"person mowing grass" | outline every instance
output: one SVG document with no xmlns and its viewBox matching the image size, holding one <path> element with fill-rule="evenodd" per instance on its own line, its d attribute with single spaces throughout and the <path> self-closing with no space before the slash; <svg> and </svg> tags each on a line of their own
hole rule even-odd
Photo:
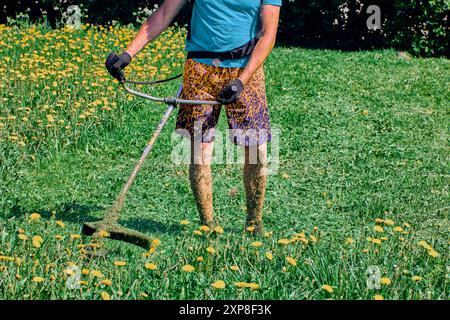
<svg viewBox="0 0 450 320">
<path fill-rule="evenodd" d="M 231 141 L 245 149 L 244 181 L 247 203 L 247 227 L 253 227 L 254 233 L 263 233 L 262 213 L 267 181 L 267 144 L 271 139 L 271 135 L 263 66 L 264 62 L 274 47 L 278 25 L 280 9 L 282 0 L 196 0 L 193 7 L 192 18 L 186 42 L 187 58 L 184 68 L 183 79 L 183 98 L 197 100 L 216 100 L 225 106 Z M 202 223 L 209 226 L 213 225 L 212 181 L 211 164 L 215 128 L 219 118 L 221 106 L 198 105 L 192 106 L 180 105 L 176 125 L 176 132 L 191 139 L 191 158 L 189 172 L 190 183 L 197 205 Z M 105 63 L 109 72 L 120 81 L 124 81 L 122 70 L 129 64 L 134 56 L 147 44 L 159 36 L 169 25 L 188 0 L 165 0 L 161 6 L 144 22 L 136 36 L 121 55 L 110 54 Z"/>
</svg>

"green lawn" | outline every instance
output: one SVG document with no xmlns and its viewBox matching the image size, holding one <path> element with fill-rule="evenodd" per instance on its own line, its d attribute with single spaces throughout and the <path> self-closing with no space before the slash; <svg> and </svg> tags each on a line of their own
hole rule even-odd
<svg viewBox="0 0 450 320">
<path fill-rule="evenodd" d="M 245 200 L 241 165 L 214 164 L 214 201 L 216 217 L 225 230 L 224 234 L 208 233 L 198 237 L 191 233 L 199 227 L 195 205 L 189 187 L 186 165 L 174 165 L 170 159 L 174 115 L 160 138 L 128 197 L 122 217 L 122 223 L 162 240 L 154 254 L 144 257 L 143 250 L 130 245 L 107 241 L 106 246 L 113 251 L 108 257 L 90 260 L 77 245 L 90 243 L 88 238 L 70 240 L 70 234 L 80 233 L 82 222 L 99 219 L 112 202 L 124 183 L 163 112 L 164 106 L 139 100 L 127 101 L 123 91 L 117 93 L 119 108 L 100 124 L 86 127 L 72 143 L 67 143 L 62 133 L 48 134 L 45 146 L 24 152 L 9 148 L 4 141 L 0 147 L 0 200 L 3 210 L 0 214 L 0 299 L 72 298 L 99 299 L 104 291 L 114 299 L 200 299 L 204 298 L 223 299 L 372 299 L 376 294 L 388 299 L 448 299 L 449 217 L 448 176 L 448 118 L 450 67 L 448 60 L 415 58 L 410 61 L 401 60 L 395 51 L 351 52 L 276 48 L 266 64 L 267 87 L 272 125 L 281 129 L 279 174 L 270 176 L 264 214 L 266 230 L 273 231 L 272 237 L 262 239 L 262 247 L 252 247 L 253 238 L 243 231 L 245 219 Z M 27 98 L 17 82 L 10 82 L 0 95 L 10 99 L 0 103 L 3 115 Z M 83 283 L 79 290 L 66 289 L 67 267 L 72 264 L 91 271 L 91 275 L 81 275 Z M 377 266 L 385 282 L 379 290 L 369 290 L 366 283 L 368 266 Z M 160 87 L 157 92 L 172 95 L 176 90 L 177 82 Z M 278 240 L 291 237 L 303 231 L 305 235 L 287 245 L 278 244 Z M 257 283 L 259 289 L 237 288 L 233 282 Z M 41 249 L 33 247 L 31 240 L 36 234 L 43 238 Z M 225 280 L 226 287 L 221 290 L 210 286 L 215 280 Z M 191 274 L 180 270 L 186 263 L 196 268 Z M 18 239 L 18 228 L 22 228 L 29 240 Z M 43 217 L 30 223 L 30 214 L 36 212 Z M 144 265 L 149 262 L 156 264 L 158 270 L 147 270 Z M 286 262 L 287 255 L 297 260 L 296 267 Z M 204 251 L 209 245 L 217 251 L 214 255 Z M 126 261 L 126 266 L 116 267 L 113 261 Z M 332 294 L 321 288 L 326 284 L 333 288 Z M 191 222 L 187 227 L 179 224 L 184 218 Z M 225 117 L 223 113 L 219 127 L 225 128 Z M 55 220 L 64 221 L 65 228 L 57 226 Z M 103 278 L 96 277 L 92 270 L 101 271 Z M 56 233 L 65 236 L 63 240 L 55 240 Z M 267 251 L 273 253 L 273 261 L 266 257 Z M 376 225 L 382 226 L 383 232 L 373 230 Z M 239 271 L 229 270 L 232 265 L 239 266 Z M 30 160 L 27 154 L 34 154 L 35 161 Z M 375 219 L 389 219 L 376 224 Z M 198 256 L 203 256 L 203 262 L 196 261 Z M 49 93 L 43 90 L 40 98 Z M 370 236 L 378 241 L 367 241 Z"/>
</svg>

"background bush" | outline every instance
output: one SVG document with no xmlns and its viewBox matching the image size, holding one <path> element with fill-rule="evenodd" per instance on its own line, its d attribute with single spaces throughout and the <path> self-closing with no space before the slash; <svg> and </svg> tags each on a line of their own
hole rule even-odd
<svg viewBox="0 0 450 320">
<path fill-rule="evenodd" d="M 450 8 L 450 0 L 372 0 L 368 1 L 360 0 L 284 0 L 280 26 L 279 41 L 286 45 L 296 45 L 319 48 L 334 48 L 346 50 L 369 49 L 387 47 L 393 47 L 403 50 L 407 50 L 417 55 L 430 56 L 448 56 L 449 40 L 448 16 Z M 99 24 L 103 24 L 113 21 L 117 21 L 124 24 L 138 24 L 137 13 L 141 16 L 144 12 L 144 8 L 152 8 L 163 1 L 145 0 L 111 1 L 107 0 L 41 0 L 33 1 L 9 1 L 0 10 L 0 23 L 5 23 L 8 17 L 15 19 L 19 13 L 26 13 L 33 22 L 44 18 L 53 26 L 58 26 L 67 7 L 72 4 L 81 4 L 86 16 L 84 21 Z M 382 21 L 382 30 L 372 31 L 367 29 L 366 22 L 369 16 L 366 12 L 368 5 L 377 5 L 381 7 Z M 192 3 L 184 8 L 177 20 L 181 24 L 186 24 L 189 20 Z"/>
</svg>

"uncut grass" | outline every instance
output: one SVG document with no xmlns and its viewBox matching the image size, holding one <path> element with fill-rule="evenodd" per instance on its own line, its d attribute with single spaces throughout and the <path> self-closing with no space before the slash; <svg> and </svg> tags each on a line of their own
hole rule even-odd
<svg viewBox="0 0 450 320">
<path fill-rule="evenodd" d="M 261 240 L 263 247 L 253 248 L 254 239 L 243 231 L 245 204 L 240 165 L 214 165 L 216 216 L 225 230 L 224 234 L 192 235 L 197 228 L 197 215 L 187 179 L 187 167 L 171 164 L 173 116 L 127 198 L 122 223 L 160 239 L 161 243 L 150 256 L 143 256 L 143 251 L 126 244 L 106 243 L 112 254 L 104 259 L 88 260 L 80 244 L 89 244 L 90 238 L 70 239 L 70 234 L 79 234 L 82 222 L 96 220 L 111 205 L 162 114 L 165 107 L 135 99 L 130 101 L 103 72 L 103 58 L 112 47 L 119 51 L 134 32 L 123 28 L 50 31 L 37 26 L 43 38 L 38 35 L 22 44 L 21 40 L 30 30 L 1 29 L 2 53 L 12 57 L 0 72 L 8 75 L 0 88 L 1 118 L 1 205 L 2 209 L 1 256 L 14 258 L 1 260 L 0 297 L 14 299 L 72 298 L 79 299 L 101 299 L 106 291 L 112 299 L 242 298 L 261 299 L 372 299 L 377 293 L 387 299 L 448 299 L 448 218 L 447 113 L 449 65 L 445 59 L 414 59 L 410 62 L 400 60 L 394 51 L 344 53 L 329 51 L 277 48 L 266 64 L 267 84 L 272 124 L 281 128 L 280 166 L 278 175 L 270 176 L 265 211 L 266 228 L 274 234 Z M 173 56 L 167 57 L 168 48 L 161 44 L 159 58 L 151 47 L 134 61 L 136 78 L 154 78 L 169 60 L 167 75 L 179 72 L 182 64 L 181 50 L 183 35 L 173 31 L 162 38 L 179 39 Z M 44 42 L 50 49 L 41 64 L 50 71 L 33 81 L 31 74 L 36 66 L 28 60 Z M 376 290 L 367 290 L 367 268 L 374 265 L 392 282 Z M 89 270 L 91 274 L 80 276 L 83 283 L 78 290 L 67 289 L 70 264 Z M 306 237 L 287 245 L 280 245 L 277 241 L 303 231 Z M 178 84 L 174 83 L 155 89 L 158 94 L 173 95 Z M 236 288 L 234 282 L 258 283 L 259 289 Z M 44 238 L 40 248 L 33 247 L 31 239 L 35 234 Z M 434 257 L 418 242 L 423 240 L 440 255 Z M 210 287 L 215 280 L 224 280 L 227 286 L 221 290 Z M 84 89 L 81 81 L 99 83 L 95 88 Z M 196 267 L 193 273 L 182 272 L 181 267 L 186 264 Z M 392 219 L 396 224 L 375 223 L 375 218 Z M 60 42 L 71 43 L 74 53 L 67 52 L 67 46 L 56 46 Z M 39 220 L 29 221 L 33 211 L 42 214 Z M 286 256 L 296 258 L 296 267 L 287 263 Z M 157 270 L 146 270 L 145 263 L 157 264 Z M 324 283 L 333 287 L 332 294 L 322 289 Z M 384 233 L 373 231 L 375 225 L 383 225 Z M 19 240 L 19 227 L 29 239 Z M 95 106 L 89 105 L 102 97 L 108 99 Z M 209 245 L 217 251 L 213 256 L 205 250 Z M 126 266 L 116 267 L 113 261 L 126 261 Z M 192 221 L 187 227 L 179 224 L 184 218 Z M 32 282 L 33 277 L 43 277 L 43 283 Z M 101 271 L 103 278 L 93 276 L 92 271 Z M 268 250 L 274 255 L 271 262 L 265 255 Z M 45 64 L 59 58 L 60 65 Z M 58 226 L 55 220 L 63 220 L 65 228 Z M 72 88 L 70 99 L 65 92 L 65 88 Z M 66 238 L 58 241 L 54 238 L 58 233 Z M 380 245 L 371 241 L 369 237 L 381 240 Z M 230 270 L 231 265 L 238 265 L 239 271 Z M 52 88 L 53 80 L 58 82 L 57 90 Z M 92 44 L 83 51 L 86 41 Z M 49 124 L 48 114 L 55 118 Z"/>
</svg>

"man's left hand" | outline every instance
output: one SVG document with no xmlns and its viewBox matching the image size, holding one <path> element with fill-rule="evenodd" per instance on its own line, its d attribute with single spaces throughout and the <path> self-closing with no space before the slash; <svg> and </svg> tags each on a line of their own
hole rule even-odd
<svg viewBox="0 0 450 320">
<path fill-rule="evenodd" d="M 218 102 L 224 105 L 232 104 L 237 102 L 240 96 L 244 89 L 244 85 L 242 81 L 240 79 L 236 79 L 225 85 L 224 87 L 219 94 L 217 98 Z"/>
</svg>

